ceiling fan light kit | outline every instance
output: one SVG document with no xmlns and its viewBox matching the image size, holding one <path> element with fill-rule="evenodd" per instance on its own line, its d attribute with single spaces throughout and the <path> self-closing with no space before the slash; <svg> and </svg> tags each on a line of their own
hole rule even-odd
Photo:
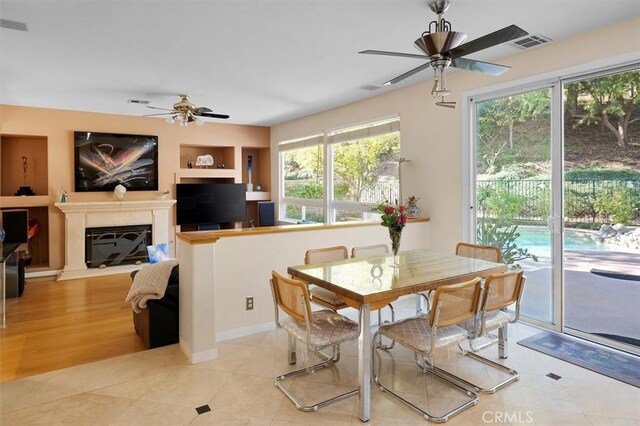
<svg viewBox="0 0 640 426">
<path fill-rule="evenodd" d="M 151 106 L 147 106 L 147 108 L 167 111 L 162 113 L 144 115 L 147 116 L 153 116 L 170 115 L 165 120 L 167 124 L 173 124 L 177 121 L 181 127 L 187 127 L 189 122 L 194 122 L 196 126 L 200 127 L 204 125 L 204 121 L 199 117 L 209 118 L 228 119 L 230 115 L 220 114 L 215 114 L 210 108 L 204 107 L 198 107 L 189 101 L 189 95 L 179 94 L 180 100 L 174 104 L 172 109 L 160 108 Z"/>
<path fill-rule="evenodd" d="M 436 105 L 448 108 L 455 108 L 456 102 L 445 102 L 444 97 L 450 94 L 445 85 L 445 70 L 450 67 L 472 71 L 476 71 L 491 75 L 499 75 L 509 70 L 511 67 L 469 59 L 461 57 L 475 52 L 526 36 L 529 33 L 515 25 L 511 25 L 502 29 L 463 44 L 467 37 L 466 33 L 451 31 L 451 23 L 442 17 L 450 5 L 449 0 L 428 0 L 428 5 L 433 12 L 437 14 L 437 19 L 430 22 L 428 29 L 414 42 L 414 46 L 423 54 L 413 54 L 375 50 L 366 50 L 358 53 L 388 56 L 406 57 L 426 60 L 429 61 L 383 84 L 388 85 L 397 83 L 421 71 L 430 67 L 434 69 L 435 83 L 431 93 L 435 98 L 442 98 Z"/>
</svg>

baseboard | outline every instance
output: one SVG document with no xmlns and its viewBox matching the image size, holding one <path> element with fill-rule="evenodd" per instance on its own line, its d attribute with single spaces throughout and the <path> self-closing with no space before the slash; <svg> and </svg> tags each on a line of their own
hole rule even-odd
<svg viewBox="0 0 640 426">
<path fill-rule="evenodd" d="M 251 326 L 239 328 L 218 332 L 216 334 L 216 341 L 220 342 L 250 335 L 254 334 L 275 329 L 275 324 L 274 320 L 269 322 L 263 323 Z"/>
<path fill-rule="evenodd" d="M 179 345 L 185 355 L 189 360 L 193 364 L 213 360 L 218 358 L 218 349 L 214 348 L 207 351 L 196 352 L 194 353 L 186 342 L 180 337 Z"/>
</svg>

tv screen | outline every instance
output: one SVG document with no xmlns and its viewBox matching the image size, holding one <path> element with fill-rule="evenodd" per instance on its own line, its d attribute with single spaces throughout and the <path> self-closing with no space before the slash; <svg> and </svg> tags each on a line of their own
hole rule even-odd
<svg viewBox="0 0 640 426">
<path fill-rule="evenodd" d="M 112 191 L 119 183 L 131 191 L 158 191 L 158 136 L 87 132 L 74 132 L 75 170 L 75 192 Z"/>
<path fill-rule="evenodd" d="M 177 208 L 177 216 L 176 220 L 178 225 L 220 224 L 232 222 L 246 221 L 246 184 L 215 184 L 195 183 L 193 184 L 177 184 L 176 188 Z"/>
</svg>

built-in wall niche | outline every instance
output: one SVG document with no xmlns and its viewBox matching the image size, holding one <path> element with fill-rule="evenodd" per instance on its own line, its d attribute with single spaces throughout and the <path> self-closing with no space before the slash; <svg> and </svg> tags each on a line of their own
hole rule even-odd
<svg viewBox="0 0 640 426">
<path fill-rule="evenodd" d="M 203 155 L 211 155 L 214 160 L 214 165 L 209 167 L 210 168 L 216 169 L 220 166 L 224 165 L 224 169 L 235 169 L 234 147 L 219 147 L 192 145 L 180 145 L 180 169 L 187 169 L 190 161 L 194 169 L 195 168 L 200 168 L 196 163 L 197 157 Z"/>
<path fill-rule="evenodd" d="M 38 136 L 8 135 L 0 135 L 0 196 L 15 196 L 20 187 L 30 187 L 37 196 L 48 196 L 48 153 L 47 138 Z M 26 158 L 26 178 L 25 178 L 23 157 Z"/>
<path fill-rule="evenodd" d="M 195 183 L 206 183 L 204 184 L 212 183 L 216 183 L 231 184 L 235 183 L 235 178 L 216 178 L 213 180 L 207 177 L 183 177 L 180 179 L 180 183 L 194 184 Z"/>
<path fill-rule="evenodd" d="M 45 206 L 41 207 L 19 207 L 19 209 L 28 209 L 30 233 L 36 234 L 29 239 L 27 245 L 28 251 L 32 259 L 31 264 L 26 268 L 29 270 L 45 268 L 49 268 L 49 220 L 48 207 Z M 4 208 L 1 210 L 14 210 L 14 208 Z"/>
<path fill-rule="evenodd" d="M 242 183 L 248 183 L 248 160 L 249 156 L 252 156 L 252 182 L 254 191 L 256 191 L 257 184 L 261 186 L 263 192 L 269 192 L 271 176 L 270 175 L 270 150 L 267 148 L 242 148 Z"/>
</svg>

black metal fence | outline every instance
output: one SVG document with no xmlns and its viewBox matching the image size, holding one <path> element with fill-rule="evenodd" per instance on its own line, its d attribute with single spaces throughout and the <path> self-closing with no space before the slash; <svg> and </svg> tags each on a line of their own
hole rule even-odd
<svg viewBox="0 0 640 426">
<path fill-rule="evenodd" d="M 628 225 L 640 225 L 640 180 L 614 180 L 581 179 L 577 180 L 564 180 L 564 202 L 565 222 L 574 223 L 600 223 L 623 222 Z M 477 207 L 479 216 L 494 218 L 505 216 L 517 221 L 546 223 L 550 213 L 551 195 L 551 181 L 547 179 L 529 180 L 509 179 L 511 180 L 485 180 L 477 182 Z"/>
</svg>

